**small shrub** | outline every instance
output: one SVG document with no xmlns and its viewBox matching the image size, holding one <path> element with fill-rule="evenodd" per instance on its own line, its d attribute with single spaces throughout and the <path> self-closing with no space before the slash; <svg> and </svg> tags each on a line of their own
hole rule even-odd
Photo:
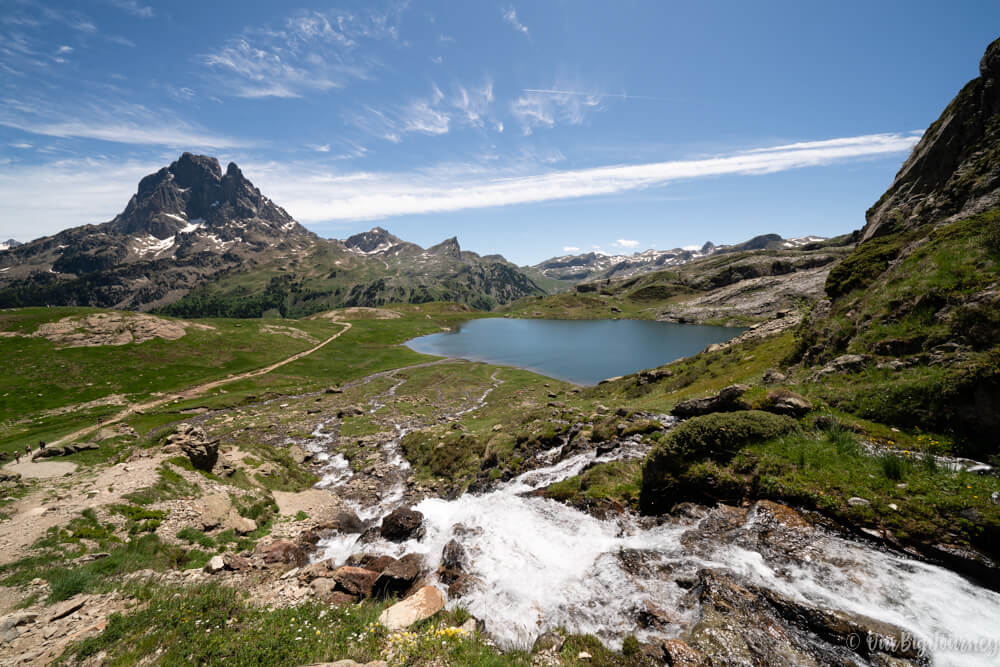
<svg viewBox="0 0 1000 667">
<path fill-rule="evenodd" d="M 628 635 L 623 641 L 622 650 L 622 654 L 627 657 L 632 657 L 638 655 L 641 647 L 637 638 L 633 635 Z"/>
<path fill-rule="evenodd" d="M 640 508 L 643 513 L 661 513 L 678 501 L 687 487 L 678 478 L 694 463 L 700 461 L 727 462 L 744 446 L 773 439 L 799 430 L 798 423 L 790 417 L 754 410 L 704 415 L 688 419 L 668 434 L 648 455 L 643 466 L 640 496 Z"/>
<path fill-rule="evenodd" d="M 900 481 L 909 472 L 911 465 L 909 461 L 898 455 L 890 453 L 886 453 L 879 457 L 879 465 L 886 478 L 893 481 Z"/>
</svg>

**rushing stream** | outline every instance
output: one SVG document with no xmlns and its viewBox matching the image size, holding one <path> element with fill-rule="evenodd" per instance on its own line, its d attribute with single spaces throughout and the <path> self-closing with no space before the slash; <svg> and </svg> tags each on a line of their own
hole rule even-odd
<svg viewBox="0 0 1000 667">
<path fill-rule="evenodd" d="M 338 564 L 354 553 L 424 554 L 432 572 L 439 566 L 444 545 L 454 539 L 464 547 L 475 583 L 464 596 L 449 603 L 466 607 L 501 645 L 527 647 L 543 631 L 561 626 L 574 632 L 595 634 L 611 646 L 620 646 L 623 638 L 632 632 L 642 639 L 675 637 L 691 622 L 695 611 L 683 601 L 692 580 L 702 568 L 726 572 L 742 581 L 814 607 L 858 614 L 901 627 L 925 645 L 939 665 L 996 665 L 1000 659 L 1000 596 L 945 569 L 889 553 L 812 527 L 788 529 L 782 540 L 761 529 L 762 516 L 751 509 L 729 533 L 702 530 L 717 520 L 718 509 L 669 518 L 659 525 L 627 515 L 604 521 L 560 502 L 529 494 L 578 473 L 592 462 L 645 455 L 637 437 L 601 459 L 592 451 L 562 458 L 559 450 L 549 452 L 552 463 L 521 475 L 486 493 L 453 499 L 426 498 L 414 507 L 424 514 L 425 536 L 400 544 L 380 540 L 362 544 L 356 535 L 337 535 L 321 543 L 318 558 L 330 558 Z M 320 486 L 336 490 L 351 477 L 350 467 L 341 455 L 329 453 L 330 434 L 320 425 L 311 444 L 326 468 Z M 371 507 L 356 507 L 361 518 L 378 520 L 402 502 L 403 475 Z M 668 622 L 636 631 L 636 611 L 651 605 L 669 612 Z M 406 429 L 397 425 L 397 436 L 384 445 L 383 453 L 404 471 L 408 466 L 398 447 Z M 491 388 L 469 410 L 482 406 Z"/>
</svg>

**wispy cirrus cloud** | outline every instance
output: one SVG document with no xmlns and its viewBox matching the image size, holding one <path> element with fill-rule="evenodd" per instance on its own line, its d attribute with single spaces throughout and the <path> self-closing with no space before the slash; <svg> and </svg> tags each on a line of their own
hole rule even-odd
<svg viewBox="0 0 1000 667">
<path fill-rule="evenodd" d="M 11 97 L 0 100 L 0 125 L 39 135 L 61 138 L 93 139 L 115 143 L 190 148 L 231 148 L 252 146 L 255 142 L 214 133 L 160 111 L 154 111 L 142 105 L 78 100 L 72 115 L 57 111 L 59 107 L 43 99 L 25 99 Z"/>
<path fill-rule="evenodd" d="M 378 110 L 368 106 L 345 115 L 345 120 L 355 127 L 369 134 L 398 144 L 406 133 L 418 133 L 428 135 L 445 135 L 454 127 L 484 127 L 490 116 L 490 106 L 494 100 L 493 83 L 488 77 L 482 84 L 475 86 L 456 85 L 450 94 L 446 94 L 436 85 L 432 85 L 430 95 L 410 100 L 394 109 Z M 502 124 L 498 123 L 494 127 L 502 133 Z"/>
<path fill-rule="evenodd" d="M 153 8 L 149 6 L 140 5 L 137 0 L 111 0 L 112 5 L 127 12 L 132 15 L 141 18 L 153 18 L 155 15 Z"/>
<path fill-rule="evenodd" d="M 602 96 L 596 92 L 576 91 L 559 88 L 550 89 L 524 89 L 521 95 L 511 103 L 510 110 L 519 123 L 525 135 L 531 135 L 536 128 L 552 128 L 559 122 L 575 125 L 582 124 L 588 112 L 600 109 Z"/>
<path fill-rule="evenodd" d="M 639 246 L 640 242 L 636 240 L 618 239 L 612 244 L 615 246 L 628 249 L 632 249 Z"/>
<path fill-rule="evenodd" d="M 200 56 L 199 60 L 213 71 L 227 90 L 238 97 L 253 98 L 271 97 L 294 98 L 344 87 L 351 81 L 369 79 L 375 63 L 360 47 L 367 42 L 399 39 L 398 20 L 406 4 L 396 4 L 383 11 L 359 13 L 331 11 L 301 11 L 289 17 L 280 29 L 261 28 L 245 30 L 243 34 L 226 42 L 222 47 Z"/>
<path fill-rule="evenodd" d="M 516 9 L 512 6 L 508 6 L 502 10 L 502 17 L 504 21 L 510 25 L 517 31 L 527 35 L 529 31 L 527 27 L 521 23 L 517 16 Z"/>
<path fill-rule="evenodd" d="M 574 246 L 564 246 L 562 250 L 567 253 L 572 253 L 579 252 L 581 248 Z"/>
<path fill-rule="evenodd" d="M 521 163 L 512 168 L 478 165 L 446 165 L 408 173 L 333 170 L 327 157 L 321 162 L 241 162 L 242 171 L 261 189 L 303 223 L 317 223 L 381 219 L 398 216 L 517 205 L 601 195 L 612 195 L 667 185 L 675 181 L 731 175 L 758 175 L 907 153 L 919 139 L 921 132 L 856 136 L 759 148 L 703 158 L 638 164 L 613 165 L 583 169 L 546 171 L 541 163 Z M 32 166 L 0 164 L 0 236 L 23 240 L 70 226 L 108 219 L 121 210 L 140 178 L 163 165 L 157 162 L 74 160 Z M 618 239 L 619 245 L 631 239 Z"/>
<path fill-rule="evenodd" d="M 292 166 L 275 163 L 258 166 L 257 176 L 249 176 L 300 221 L 314 223 L 343 220 L 369 220 L 399 216 L 534 203 L 602 195 L 612 195 L 667 185 L 675 181 L 730 175 L 758 175 L 908 152 L 919 139 L 921 132 L 868 135 L 760 148 L 704 158 L 637 164 L 614 165 L 573 170 L 539 170 L 540 163 L 499 178 L 486 175 L 497 172 L 469 165 L 442 170 L 426 170 L 408 173 L 385 172 L 341 173 L 304 165 Z"/>
</svg>

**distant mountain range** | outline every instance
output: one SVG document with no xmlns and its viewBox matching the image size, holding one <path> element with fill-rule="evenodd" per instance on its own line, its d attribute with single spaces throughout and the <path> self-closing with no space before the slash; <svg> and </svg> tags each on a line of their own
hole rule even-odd
<svg viewBox="0 0 1000 667">
<path fill-rule="evenodd" d="M 7 239 L 9 240 L 0 242 L 0 251 L 2 251 L 17 247 L 24 244 L 14 239 Z"/>
<path fill-rule="evenodd" d="M 808 249 L 810 245 L 825 241 L 824 237 L 813 236 L 790 239 L 785 239 L 776 234 L 765 234 L 736 245 L 716 245 L 708 241 L 700 249 L 678 248 L 667 250 L 657 250 L 651 249 L 629 255 L 613 255 L 596 252 L 555 257 L 530 267 L 546 277 L 571 285 L 578 283 L 604 279 L 622 279 L 685 264 L 694 260 L 716 254 L 755 250 L 784 250 L 796 248 Z"/>
<path fill-rule="evenodd" d="M 454 237 L 427 249 L 401 240 L 380 227 L 342 241 L 322 239 L 301 226 L 285 211 L 261 193 L 231 162 L 224 173 L 215 158 L 184 153 L 176 162 L 142 179 L 123 212 L 109 222 L 74 228 L 15 247 L 0 254 L 0 307 L 39 305 L 83 305 L 141 310 L 161 309 L 186 315 L 257 316 L 270 312 L 299 315 L 344 305 L 379 305 L 393 301 L 416 302 L 451 300 L 486 309 L 528 295 L 545 293 L 529 277 L 499 255 L 482 256 L 462 250 Z"/>
<path fill-rule="evenodd" d="M 597 253 L 553 258 L 532 267 L 517 267 L 503 257 L 463 251 L 455 236 L 425 249 L 377 227 L 343 240 L 323 239 L 303 227 L 247 180 L 234 162 L 223 171 L 215 158 L 184 153 L 175 162 L 142 179 L 123 212 L 109 222 L 72 228 L 22 245 L 13 240 L 0 244 L 0 307 L 43 305 L 82 305 L 147 311 L 155 310 L 186 317 L 209 316 L 256 317 L 267 315 L 300 316 L 340 306 L 376 306 L 394 302 L 455 301 L 486 310 L 525 297 L 563 291 L 579 283 L 608 278 L 622 279 L 679 265 L 710 255 L 746 250 L 804 248 L 822 238 L 784 239 L 771 233 L 738 245 L 718 246 L 708 242 L 698 250 L 650 250 L 616 257 Z"/>
</svg>

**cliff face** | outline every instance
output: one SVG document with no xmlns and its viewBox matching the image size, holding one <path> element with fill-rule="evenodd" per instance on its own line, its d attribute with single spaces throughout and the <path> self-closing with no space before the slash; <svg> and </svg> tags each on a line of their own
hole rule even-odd
<svg viewBox="0 0 1000 667">
<path fill-rule="evenodd" d="M 980 76 L 966 84 L 937 120 L 931 125 L 897 174 L 892 185 L 883 196 L 866 214 L 867 223 L 861 236 L 863 240 L 927 224 L 938 224 L 962 217 L 968 217 L 1000 205 L 1000 38 L 989 45 L 980 63 Z"/>
</svg>

